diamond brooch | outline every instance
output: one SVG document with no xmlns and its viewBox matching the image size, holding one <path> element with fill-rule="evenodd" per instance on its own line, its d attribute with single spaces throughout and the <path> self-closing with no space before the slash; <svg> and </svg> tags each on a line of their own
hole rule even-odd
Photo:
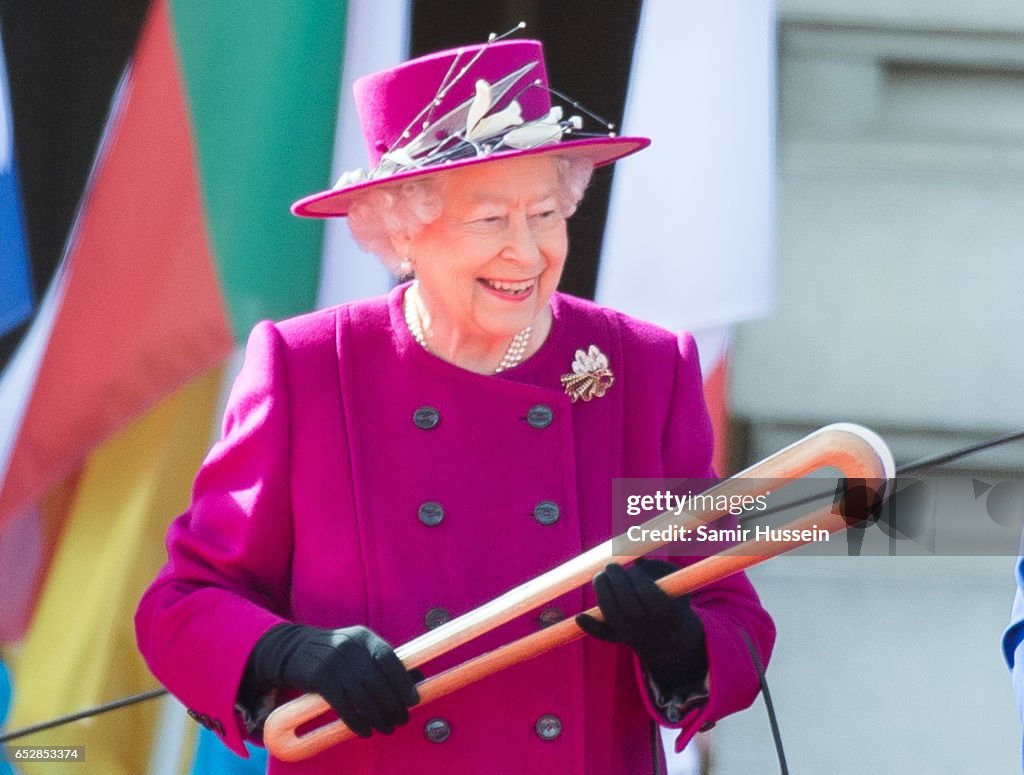
<svg viewBox="0 0 1024 775">
<path fill-rule="evenodd" d="M 596 345 L 591 345 L 587 351 L 577 350 L 572 366 L 572 373 L 562 375 L 560 380 L 565 389 L 566 394 L 575 402 L 579 400 L 588 401 L 595 397 L 602 397 L 614 382 L 614 376 L 608 366 L 608 357 L 600 351 Z"/>
</svg>

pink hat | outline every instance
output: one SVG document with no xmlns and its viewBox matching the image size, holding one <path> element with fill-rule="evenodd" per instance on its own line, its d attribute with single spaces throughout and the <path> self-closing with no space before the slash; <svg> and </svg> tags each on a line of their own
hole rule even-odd
<svg viewBox="0 0 1024 775">
<path fill-rule="evenodd" d="M 293 214 L 310 217 L 344 216 L 356 195 L 374 186 L 398 182 L 435 172 L 495 160 L 548 153 L 588 157 L 598 167 L 645 148 L 651 141 L 642 137 L 619 137 L 609 132 L 598 135 L 582 133 L 582 119 L 575 115 L 563 120 L 561 107 L 552 108 L 541 43 L 533 40 L 497 41 L 434 53 L 356 80 L 353 91 L 372 169 L 346 172 L 332 189 L 304 197 L 292 205 Z"/>
</svg>

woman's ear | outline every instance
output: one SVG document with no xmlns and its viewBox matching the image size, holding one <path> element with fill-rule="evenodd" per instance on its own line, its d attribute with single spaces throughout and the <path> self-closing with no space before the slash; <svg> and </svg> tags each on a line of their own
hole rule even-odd
<svg viewBox="0 0 1024 775">
<path fill-rule="evenodd" d="M 412 239 L 408 232 L 404 231 L 396 231 L 389 235 L 390 242 L 395 255 L 404 261 L 408 260 L 411 253 Z"/>
</svg>

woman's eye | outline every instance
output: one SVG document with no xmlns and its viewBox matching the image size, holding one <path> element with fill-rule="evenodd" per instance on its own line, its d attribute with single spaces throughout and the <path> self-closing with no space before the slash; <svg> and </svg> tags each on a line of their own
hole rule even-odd
<svg viewBox="0 0 1024 775">
<path fill-rule="evenodd" d="M 530 217 L 539 221 L 545 221 L 554 219 L 557 215 L 557 211 L 554 209 L 549 210 L 545 210 L 534 214 Z"/>
<path fill-rule="evenodd" d="M 469 223 L 485 226 L 493 226 L 500 225 L 503 221 L 503 217 L 498 215 L 494 215 L 490 216 L 486 216 L 474 219 Z"/>
</svg>

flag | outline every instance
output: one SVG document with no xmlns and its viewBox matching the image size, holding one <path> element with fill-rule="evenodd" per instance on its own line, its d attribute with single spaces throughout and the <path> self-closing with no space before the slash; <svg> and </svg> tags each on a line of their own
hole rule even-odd
<svg viewBox="0 0 1024 775">
<path fill-rule="evenodd" d="M 0 730 L 5 729 L 5 723 L 11 703 L 12 689 L 8 671 L 4 661 L 0 658 Z M 5 758 L 0 755 L 0 775 L 13 775 L 13 770 L 10 764 L 3 760 Z"/>
<path fill-rule="evenodd" d="M 28 257 L 25 241 L 23 217 L 15 157 L 14 134 L 3 45 L 0 40 L 0 336 L 26 320 L 31 312 L 33 305 L 33 296 Z"/>
<path fill-rule="evenodd" d="M 597 300 L 671 329 L 687 329 L 696 332 L 709 401 L 718 416 L 718 470 L 724 472 L 727 347 L 733 323 L 769 313 L 773 300 L 774 185 L 774 2 L 751 4 L 742 0 L 703 0 L 681 3 L 670 0 L 644 0 L 623 127 L 626 132 L 652 136 L 652 147 L 617 167 L 598 280 Z"/>
<path fill-rule="evenodd" d="M 48 342 L 64 286 L 63 272 L 59 272 L 50 286 L 17 351 L 0 377 L 0 482 L 5 481 L 14 445 L 17 439 Z M 5 521 L 0 517 L 0 531 Z"/>
<path fill-rule="evenodd" d="M 77 476 L 73 475 L 52 489 L 38 505 L 19 514 L 0 527 L 0 587 L 3 591 L 3 604 L 0 608 L 0 643 L 18 643 L 25 635 L 53 555 L 60 538 L 62 528 L 77 486 Z"/>
<path fill-rule="evenodd" d="M 204 230 L 187 121 L 163 15 L 155 12 L 141 41 L 135 63 L 119 89 L 101 149 L 65 259 L 63 291 L 18 434 L 14 442 L 0 498 L 0 524 L 39 499 L 48 485 L 78 464 L 97 443 L 145 409 L 159 395 L 224 355 L 231 341 Z"/>
<path fill-rule="evenodd" d="M 287 212 L 291 200 L 323 186 L 330 163 L 342 47 L 340 34 L 345 4 L 334 0 L 310 0 L 293 4 L 206 3 L 198 0 L 158 1 L 151 8 L 133 61 L 116 96 L 104 138 L 66 253 L 63 291 L 8 460 L 0 498 L 0 524 L 36 502 L 50 485 L 83 461 L 90 450 L 177 387 L 224 358 L 258 319 L 283 317 L 311 308 L 316 296 L 323 233 L 317 226 L 298 222 Z"/>
<path fill-rule="evenodd" d="M 156 686 L 135 646 L 133 613 L 140 595 L 166 559 L 159 536 L 165 532 L 169 515 L 184 510 L 194 473 L 207 451 L 211 419 L 220 391 L 220 369 L 214 369 L 184 387 L 99 447 L 85 466 L 71 503 L 65 527 L 34 616 L 14 664 L 15 701 L 10 726 L 18 728 L 91 707 Z M 61 745 L 85 746 L 89 771 L 131 775 L 146 772 L 156 705 L 148 703 L 68 725 L 59 730 Z M 42 732 L 19 739 L 21 745 L 53 745 L 54 732 Z M 51 772 L 52 762 L 37 763 L 38 773 Z"/>
<path fill-rule="evenodd" d="M 286 317 L 314 306 L 321 258 L 322 223 L 296 220 L 287 210 L 292 200 L 328 184 L 337 104 L 345 4 L 336 0 L 308 0 L 292 4 L 207 3 L 185 0 L 152 3 L 133 58 L 114 99 L 102 141 L 60 270 L 33 325 L 0 380 L 1 411 L 12 421 L 0 428 L 0 557 L 17 557 L 17 610 L 5 619 L 8 635 L 24 630 L 26 615 L 34 611 L 17 663 L 17 726 L 88 707 L 156 684 L 138 658 L 129 625 L 139 595 L 162 561 L 166 524 L 186 505 L 191 482 L 217 423 L 219 379 L 208 376 L 210 366 L 224 360 L 258 319 Z M 146 772 L 158 702 L 68 726 L 89 747 L 90 769 L 114 772 Z M 44 493 L 80 469 L 65 509 Z M 52 516 L 65 526 L 56 552 Z M 133 730 L 132 745 L 124 746 L 124 728 Z"/>
<path fill-rule="evenodd" d="M 71 473 L 55 485 L 37 502 L 0 522 L 0 589 L 4 589 L 3 604 L 0 608 L 0 643 L 17 643 L 25 633 L 66 515 L 76 482 L 76 473 Z M 17 434 L 48 338 L 63 284 L 59 274 L 40 306 L 16 355 L 0 378 L 0 482 L 6 469 L 10 451 Z"/>
<path fill-rule="evenodd" d="M 771 309 L 774 179 L 774 7 L 770 2 L 756 4 L 735 0 L 678 3 L 671 0 L 644 0 L 624 123 L 627 132 L 651 135 L 651 147 L 617 168 L 599 278 L 599 299 L 670 328 L 702 329 L 763 315 Z"/>
<path fill-rule="evenodd" d="M 712 463 L 715 471 L 724 476 L 732 473 L 729 460 L 728 431 L 729 406 L 728 395 L 729 356 L 732 337 L 732 326 L 727 324 L 698 330 L 693 333 L 700 357 L 704 394 L 713 434 L 714 448 Z"/>
<path fill-rule="evenodd" d="M 345 171 L 366 167 L 368 158 L 355 106 L 352 89 L 353 82 L 359 77 L 397 65 L 407 58 L 410 18 L 409 0 L 349 0 L 345 32 L 346 41 L 334 145 L 331 179 L 336 181 Z M 317 302 L 319 308 L 381 294 L 389 288 L 394 279 L 377 258 L 360 250 L 351 235 L 346 219 L 328 219 L 325 228 L 323 259 Z"/>
</svg>

